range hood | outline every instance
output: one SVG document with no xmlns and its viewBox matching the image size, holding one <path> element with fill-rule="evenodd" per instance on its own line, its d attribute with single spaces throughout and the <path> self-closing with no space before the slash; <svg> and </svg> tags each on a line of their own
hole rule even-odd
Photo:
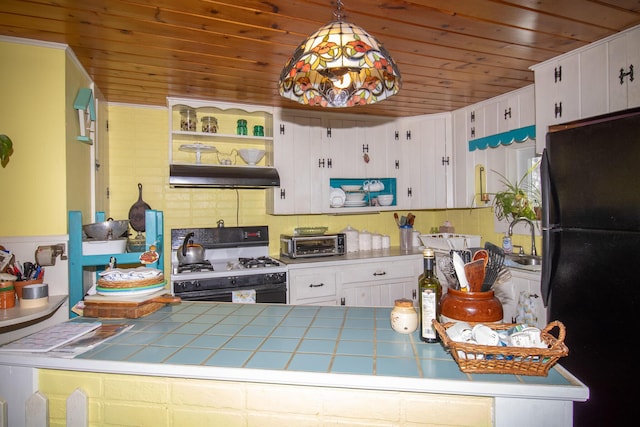
<svg viewBox="0 0 640 427">
<path fill-rule="evenodd" d="M 170 177 L 169 182 L 171 187 L 196 188 L 227 188 L 254 189 L 261 188 L 276 187 L 280 185 L 279 175 L 276 169 L 271 167 L 247 167 L 225 166 L 217 166 L 198 164 L 184 165 L 186 164 L 170 164 Z"/>
</svg>

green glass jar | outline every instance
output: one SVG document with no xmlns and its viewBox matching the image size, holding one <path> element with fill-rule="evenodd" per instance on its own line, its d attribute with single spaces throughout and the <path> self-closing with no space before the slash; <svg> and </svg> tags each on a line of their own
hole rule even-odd
<svg viewBox="0 0 640 427">
<path fill-rule="evenodd" d="M 237 122 L 237 135 L 246 135 L 248 134 L 247 127 L 247 121 L 244 119 L 239 119 Z"/>
</svg>

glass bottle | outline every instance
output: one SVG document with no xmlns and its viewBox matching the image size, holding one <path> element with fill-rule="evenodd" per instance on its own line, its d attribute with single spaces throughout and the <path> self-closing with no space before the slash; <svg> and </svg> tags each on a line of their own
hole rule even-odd
<svg viewBox="0 0 640 427">
<path fill-rule="evenodd" d="M 434 272 L 435 260 L 435 251 L 431 248 L 425 248 L 423 252 L 424 272 L 420 275 L 418 279 L 420 318 L 420 339 L 425 342 L 430 343 L 434 343 L 440 340 L 436 331 L 432 324 L 433 319 L 439 320 L 440 314 L 440 301 L 442 290 L 440 283 Z"/>
<path fill-rule="evenodd" d="M 181 120 L 180 126 L 182 131 L 186 131 L 195 132 L 196 130 L 196 124 L 197 120 L 196 115 L 196 110 L 192 108 L 184 108 L 180 110 Z"/>
</svg>

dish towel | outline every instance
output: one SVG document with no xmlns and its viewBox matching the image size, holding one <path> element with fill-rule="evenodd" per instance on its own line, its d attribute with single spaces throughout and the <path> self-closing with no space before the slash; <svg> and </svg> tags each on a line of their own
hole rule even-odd
<svg viewBox="0 0 640 427">
<path fill-rule="evenodd" d="M 232 291 L 232 303 L 256 303 L 256 291 L 253 289 L 249 290 Z"/>
</svg>

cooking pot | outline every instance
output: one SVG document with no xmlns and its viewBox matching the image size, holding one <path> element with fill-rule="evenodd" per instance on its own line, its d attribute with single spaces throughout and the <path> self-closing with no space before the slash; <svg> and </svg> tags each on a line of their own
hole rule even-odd
<svg viewBox="0 0 640 427">
<path fill-rule="evenodd" d="M 187 264 L 191 264 L 204 262 L 205 258 L 205 250 L 203 246 L 195 243 L 190 239 L 194 236 L 194 232 L 189 232 L 185 237 L 182 245 L 178 248 L 177 253 L 178 260 L 180 265 Z"/>
</svg>

